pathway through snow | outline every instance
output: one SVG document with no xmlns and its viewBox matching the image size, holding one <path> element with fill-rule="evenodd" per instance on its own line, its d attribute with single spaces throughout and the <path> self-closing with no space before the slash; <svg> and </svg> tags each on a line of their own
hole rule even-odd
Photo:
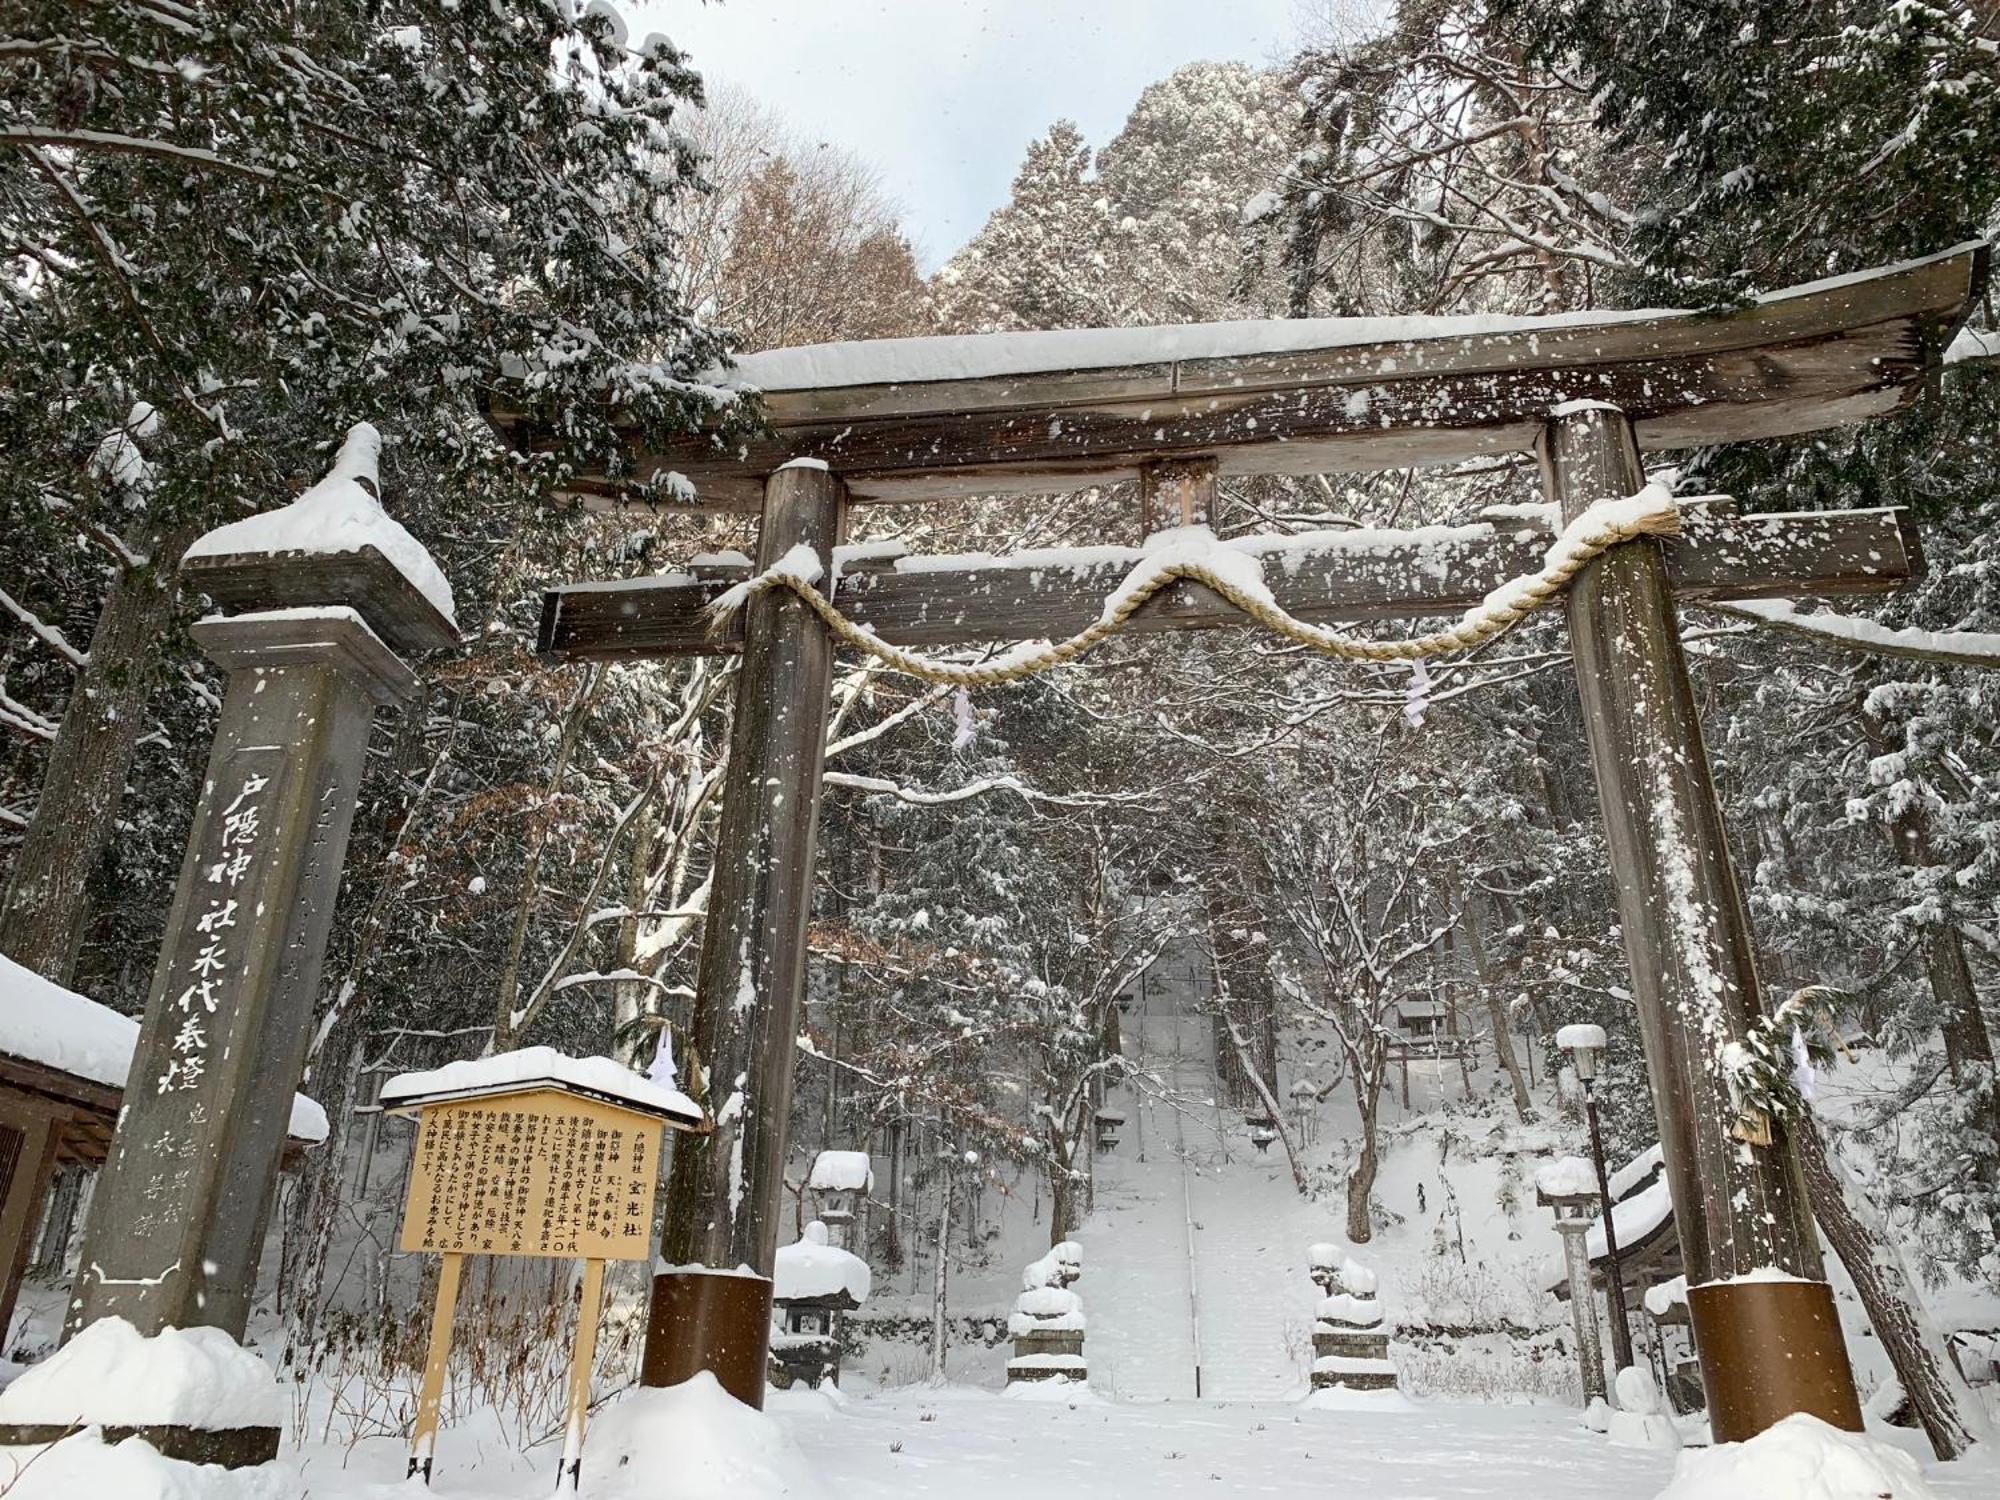
<svg viewBox="0 0 2000 1500">
<path fill-rule="evenodd" d="M 1301 1391 L 1312 1289 L 1304 1265 L 1305 1244 L 1286 1243 L 1283 1230 L 1297 1218 L 1297 1201 L 1281 1158 L 1257 1157 L 1236 1114 L 1215 1108 L 1212 1030 L 1198 1006 L 1207 989 L 1198 950 L 1190 943 L 1169 947 L 1125 1023 L 1126 1054 L 1165 1088 L 1143 1085 L 1127 1089 L 1125 1133 L 1115 1153 L 1098 1158 L 1096 1211 L 1079 1235 L 1087 1253 L 1081 1292 L 1090 1326 L 1086 1344 L 1094 1389 L 1122 1400 L 1190 1399 L 1195 1395 L 1198 1338 L 1201 1397 L 1223 1400 L 1273 1400 Z"/>
</svg>

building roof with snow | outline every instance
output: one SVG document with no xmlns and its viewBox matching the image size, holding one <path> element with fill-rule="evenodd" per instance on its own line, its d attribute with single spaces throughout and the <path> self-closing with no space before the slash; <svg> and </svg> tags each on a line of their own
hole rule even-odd
<svg viewBox="0 0 2000 1500">
<path fill-rule="evenodd" d="M 105 1116 L 95 1131 L 89 1121 L 75 1120 L 73 1129 L 100 1135 L 105 1145 L 130 1071 L 140 1029 L 139 1021 L 62 986 L 0 954 L 0 1081 Z M 295 1095 L 287 1132 L 294 1142 L 313 1145 L 326 1139 L 330 1123 L 320 1105 L 303 1095 Z M 103 1150 L 82 1149 L 78 1159 L 101 1159 Z"/>
<path fill-rule="evenodd" d="M 699 1130 L 706 1119 L 700 1107 L 678 1089 L 659 1083 L 607 1057 L 574 1057 L 542 1045 L 482 1058 L 457 1061 L 434 1069 L 397 1075 L 389 1080 L 380 1094 L 383 1109 L 403 1113 L 429 1105 L 552 1090 L 592 1099 L 665 1120 L 676 1129 Z"/>
</svg>

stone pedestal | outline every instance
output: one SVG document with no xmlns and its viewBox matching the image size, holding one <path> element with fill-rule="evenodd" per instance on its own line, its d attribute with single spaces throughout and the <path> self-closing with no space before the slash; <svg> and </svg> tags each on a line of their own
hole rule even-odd
<svg viewBox="0 0 2000 1500">
<path fill-rule="evenodd" d="M 1089 1370 L 1084 1355 L 1085 1324 L 1080 1297 L 1063 1286 L 1060 1268 L 1074 1268 L 1080 1275 L 1080 1257 L 1057 1257 L 1053 1254 L 1031 1265 L 1023 1277 L 1028 1286 L 1018 1298 L 1008 1323 L 1014 1351 L 1006 1369 L 1009 1385 L 1056 1380 L 1086 1381 Z"/>
<path fill-rule="evenodd" d="M 1334 1268 L 1314 1255 L 1313 1279 L 1327 1294 L 1316 1311 L 1313 1338 L 1315 1355 L 1310 1381 L 1313 1389 L 1390 1390 L 1397 1388 L 1397 1372 L 1388 1358 L 1389 1339 L 1375 1294 L 1377 1283 L 1373 1272 L 1349 1259 Z"/>
<path fill-rule="evenodd" d="M 1014 1354 L 1007 1367 L 1008 1384 L 1058 1379 L 1081 1381 L 1087 1379 L 1088 1369 L 1083 1353 L 1084 1335 L 1081 1330 L 1029 1329 L 1015 1335 L 1013 1339 Z"/>
</svg>

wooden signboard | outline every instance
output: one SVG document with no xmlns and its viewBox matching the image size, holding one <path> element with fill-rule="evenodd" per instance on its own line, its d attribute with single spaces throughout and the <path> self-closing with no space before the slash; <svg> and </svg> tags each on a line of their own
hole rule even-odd
<svg viewBox="0 0 2000 1500">
<path fill-rule="evenodd" d="M 418 1114 L 418 1132 L 400 1243 L 405 1252 L 437 1252 L 441 1257 L 430 1343 L 413 1426 L 409 1473 L 430 1480 L 448 1361 L 453 1316 L 466 1254 L 578 1258 L 584 1265 L 559 1479 L 577 1485 L 606 1262 L 648 1258 L 663 1128 L 695 1129 L 700 1111 L 683 1099 L 659 1113 L 614 1102 L 551 1081 L 548 1085 L 500 1083 L 459 1098 L 417 1093 L 391 1109 Z"/>
<path fill-rule="evenodd" d="M 401 1250 L 629 1260 L 650 1255 L 650 1230 L 663 1124 L 660 1119 L 554 1088 L 427 1105 L 422 1110 L 400 1245 Z"/>
</svg>

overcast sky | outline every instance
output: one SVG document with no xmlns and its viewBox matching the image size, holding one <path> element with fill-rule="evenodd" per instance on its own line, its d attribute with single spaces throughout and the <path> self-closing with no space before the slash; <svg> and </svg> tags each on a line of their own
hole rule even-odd
<svg viewBox="0 0 2000 1500">
<path fill-rule="evenodd" d="M 1143 87 L 1193 60 L 1278 61 L 1294 31 L 1298 0 L 727 0 L 726 5 L 685 0 L 621 0 L 634 43 L 660 30 L 689 52 L 705 78 L 738 86 L 807 138 L 846 148 L 879 171 L 885 190 L 899 203 L 924 265 L 931 269 L 969 238 L 1004 199 L 1026 144 L 1059 118 L 1074 119 L 1094 146 L 1102 146 L 1122 124 Z"/>
</svg>

